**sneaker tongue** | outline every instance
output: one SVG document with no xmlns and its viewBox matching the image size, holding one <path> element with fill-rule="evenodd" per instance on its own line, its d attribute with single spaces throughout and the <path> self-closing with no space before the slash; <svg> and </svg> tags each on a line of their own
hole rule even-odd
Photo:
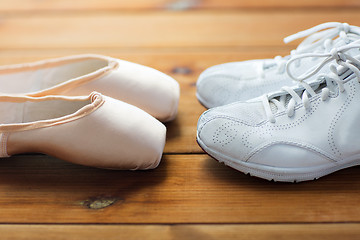
<svg viewBox="0 0 360 240">
<path fill-rule="evenodd" d="M 333 47 L 340 47 L 348 44 L 358 40 L 360 39 L 360 28 L 358 32 L 354 31 L 356 32 L 347 33 L 347 39 L 346 41 L 338 36 L 334 41 L 334 43 Z M 270 62 L 265 62 L 263 66 L 263 70 L 269 70 L 274 68 L 277 67 L 278 63 L 273 61 L 268 61 Z M 290 55 L 282 57 L 282 60 L 286 61 L 290 59 Z"/>
<path fill-rule="evenodd" d="M 351 41 L 349 42 L 355 42 L 353 41 L 359 40 L 360 36 L 360 28 L 359 31 L 352 32 L 347 34 L 347 38 Z"/>
<path fill-rule="evenodd" d="M 273 62 L 266 62 L 268 63 L 265 62 L 263 66 L 263 70 L 267 70 L 273 68 L 277 66 L 277 63 Z"/>
<path fill-rule="evenodd" d="M 358 40 L 360 39 L 360 30 L 358 33 L 356 32 L 347 33 L 347 37 L 346 40 L 338 36 L 334 41 L 333 44 L 335 44 L 331 47 L 335 47 L 335 48 L 343 46 Z"/>
<path fill-rule="evenodd" d="M 269 60 L 271 61 L 265 61 L 263 66 L 263 70 L 269 70 L 277 67 L 278 66 L 278 62 L 274 61 L 274 59 Z M 281 57 L 281 61 L 286 61 L 290 59 L 290 55 L 286 55 L 288 56 Z"/>
<path fill-rule="evenodd" d="M 337 85 L 335 84 L 331 86 L 327 86 L 325 79 L 318 79 L 308 83 L 317 94 L 321 92 L 324 87 L 328 87 L 331 91 L 336 91 L 337 87 Z M 340 79 L 344 80 L 344 81 L 354 74 L 351 70 L 342 66 L 339 66 L 338 69 Z M 302 95 L 305 90 L 303 87 L 298 86 L 294 86 L 295 92 L 301 97 L 303 96 Z M 288 104 L 292 97 L 290 94 L 286 94 L 284 104 L 285 108 L 287 108 Z M 273 103 L 269 102 L 272 113 L 275 114 L 278 110 L 277 106 Z M 278 96 L 274 98 L 278 100 L 279 102 L 280 100 L 280 96 Z M 359 60 L 360 56 L 356 58 L 358 58 Z M 296 87 L 297 88 L 299 89 L 297 91 Z"/>
<path fill-rule="evenodd" d="M 334 47 L 338 47 L 343 46 L 352 42 L 356 41 L 360 39 L 360 31 L 359 29 L 359 34 L 355 34 L 349 33 L 348 36 L 349 41 L 345 43 L 343 39 L 339 38 L 337 40 L 335 44 L 334 43 Z M 342 66 L 338 66 L 337 69 L 340 79 L 344 80 L 345 81 L 355 74 L 348 68 Z M 325 80 L 315 80 L 310 83 L 313 89 L 316 93 L 320 93 L 322 89 L 323 88 L 327 86 Z M 356 48 L 352 48 L 345 53 L 348 54 L 359 60 L 360 60 L 360 49 Z M 291 99 L 292 98 L 290 94 L 287 94 L 285 98 L 284 105 L 286 109 L 288 105 L 288 104 Z M 269 102 L 272 113 L 277 113 L 278 109 L 274 103 L 270 102 Z M 296 91 L 301 98 L 304 91 L 303 87 L 295 86 L 295 89 L 298 88 L 300 89 Z M 328 86 L 330 89 L 330 91 L 334 91 L 338 87 L 335 85 L 333 86 Z M 280 100 L 280 96 L 278 96 L 274 98 L 278 100 L 279 102 Z M 323 66 L 326 68 L 329 68 L 328 64 L 327 66 Z M 329 69 L 327 73 L 331 73 Z M 360 70 L 360 66 L 356 66 L 359 68 Z"/>
<path fill-rule="evenodd" d="M 317 93 L 321 92 L 321 89 L 327 85 L 324 82 L 324 80 L 320 81 L 319 80 L 311 83 L 309 84 L 311 85 L 313 90 Z M 284 106 L 286 109 L 292 97 L 290 94 L 286 94 L 285 97 Z M 274 103 L 270 102 L 269 103 L 270 107 L 273 114 L 275 114 L 278 110 L 277 106 Z M 293 87 L 296 88 L 300 89 L 295 91 L 300 97 L 302 97 L 303 92 L 305 91 L 302 87 L 298 86 Z M 273 99 L 275 99 L 281 102 L 280 98 L 282 97 L 278 96 Z"/>
</svg>

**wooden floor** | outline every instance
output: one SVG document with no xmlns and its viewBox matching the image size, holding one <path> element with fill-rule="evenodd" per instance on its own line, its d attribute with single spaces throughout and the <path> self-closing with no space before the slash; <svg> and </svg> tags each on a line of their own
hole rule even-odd
<svg viewBox="0 0 360 240">
<path fill-rule="evenodd" d="M 225 62 L 285 55 L 300 42 L 283 45 L 283 37 L 323 22 L 340 21 L 360 26 L 360 0 L 310 0 L 300 1 L 278 0 L 254 0 L 250 1 L 234 0 L 130 0 L 126 1 L 112 0 L 0 0 L 0 64 L 18 63 L 79 53 L 99 53 L 144 64 L 158 69 L 174 77 L 181 84 L 181 95 L 178 118 L 167 125 L 168 133 L 164 156 L 159 167 L 155 170 L 138 172 L 102 170 L 75 165 L 42 155 L 23 155 L 0 160 L 0 239 L 198 239 L 360 239 L 360 167 L 343 170 L 315 181 L 296 184 L 273 183 L 244 175 L 215 161 L 202 152 L 195 140 L 197 118 L 205 110 L 197 101 L 195 95 L 195 83 L 200 72 L 209 66 Z"/>
</svg>

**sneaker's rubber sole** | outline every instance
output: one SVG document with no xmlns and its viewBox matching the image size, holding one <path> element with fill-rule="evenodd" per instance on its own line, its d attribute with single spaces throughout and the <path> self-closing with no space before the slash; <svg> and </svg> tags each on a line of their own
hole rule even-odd
<svg viewBox="0 0 360 240">
<path fill-rule="evenodd" d="M 337 171 L 343 169 L 355 166 L 360 164 L 360 158 L 344 160 L 340 162 L 335 163 L 331 163 L 324 165 L 314 167 L 292 168 L 283 168 L 267 166 L 253 163 L 246 162 L 234 159 L 209 148 L 197 137 L 197 141 L 200 147 L 210 156 L 221 163 L 223 163 L 228 166 L 249 175 L 265 179 L 270 181 L 287 182 L 300 182 L 304 181 L 315 180 L 321 177 Z"/>
</svg>

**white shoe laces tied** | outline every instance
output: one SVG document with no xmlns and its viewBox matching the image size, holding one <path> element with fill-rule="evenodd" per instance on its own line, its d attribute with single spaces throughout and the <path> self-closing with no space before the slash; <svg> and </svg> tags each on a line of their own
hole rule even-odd
<svg viewBox="0 0 360 240">
<path fill-rule="evenodd" d="M 271 109 L 270 103 L 273 103 L 277 107 L 278 111 L 286 111 L 288 117 L 292 117 L 295 112 L 295 106 L 299 103 L 303 103 L 304 108 L 309 111 L 310 107 L 310 102 L 309 97 L 314 97 L 317 93 L 313 90 L 312 86 L 304 81 L 317 73 L 328 63 L 333 60 L 335 60 L 337 64 L 349 69 L 354 73 L 358 81 L 360 82 L 360 69 L 356 66 L 360 66 L 360 61 L 345 53 L 349 50 L 356 48 L 360 49 L 360 40 L 356 41 L 356 42 L 337 48 L 332 49 L 329 53 L 310 53 L 298 55 L 290 59 L 287 64 L 286 67 L 287 74 L 295 81 L 299 82 L 299 86 L 303 88 L 301 98 L 293 88 L 289 87 L 283 87 L 280 92 L 276 96 L 280 99 L 271 98 L 267 95 L 262 95 L 262 100 L 265 110 L 266 115 L 270 122 L 275 123 L 275 119 L 274 114 Z M 331 63 L 330 68 L 331 73 L 328 75 L 320 74 L 317 79 L 325 80 L 326 85 L 327 86 L 321 89 L 321 100 L 326 101 L 330 95 L 330 90 L 329 86 L 337 85 L 340 93 L 345 91 L 343 80 L 340 77 L 336 65 L 332 64 Z M 315 69 L 304 75 L 299 76 L 295 76 L 292 74 L 289 66 L 299 59 L 307 58 L 310 57 L 326 57 Z M 289 94 L 291 98 L 286 108 L 286 99 Z"/>
<path fill-rule="evenodd" d="M 313 27 L 309 29 L 299 32 L 284 38 L 284 42 L 287 43 L 291 42 L 297 39 L 307 37 L 300 43 L 296 49 L 291 51 L 290 56 L 282 57 L 277 55 L 274 59 L 275 63 L 277 67 L 277 72 L 280 74 L 285 72 L 285 67 L 288 59 L 298 54 L 311 51 L 312 49 L 317 48 L 323 45 L 324 51 L 327 52 L 333 47 L 333 39 L 338 36 L 346 42 L 348 43 L 347 33 L 351 30 L 351 26 L 346 23 L 332 22 L 328 22 Z M 264 63 L 261 69 L 260 75 L 265 78 L 265 70 L 268 64 Z M 298 59 L 295 66 L 299 67 L 301 63 Z"/>
</svg>

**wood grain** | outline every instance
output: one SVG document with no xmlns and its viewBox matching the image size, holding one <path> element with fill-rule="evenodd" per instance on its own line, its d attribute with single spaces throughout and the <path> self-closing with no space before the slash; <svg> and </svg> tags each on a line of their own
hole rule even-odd
<svg viewBox="0 0 360 240">
<path fill-rule="evenodd" d="M 178 10 L 201 9 L 221 9 L 264 8 L 281 8 L 290 7 L 315 8 L 346 7 L 359 7 L 360 5 L 359 1 L 353 0 L 319 0 L 315 1 L 311 0 L 296 1 L 280 0 L 265 1 L 261 0 L 246 1 L 232 0 L 223 1 L 213 0 L 135 0 L 129 1 L 107 0 L 98 1 L 94 0 L 79 0 L 75 1 L 67 0 L 49 0 L 45 1 L 33 0 L 2 0 L 0 3 L 0 10 L 5 12 L 10 11 L 59 11 L 90 10 L 94 11 L 133 10 Z"/>
<path fill-rule="evenodd" d="M 151 171 L 110 171 L 78 166 L 45 156 L 39 155 L 18 156 L 2 160 L 0 171 L 0 223 L 148 223 L 296 223 L 315 223 L 352 222 L 356 223 L 360 221 L 360 209 L 357 197 L 360 193 L 360 166 L 344 170 L 312 182 L 293 184 L 274 183 L 248 176 L 225 166 L 203 154 L 188 154 L 186 155 L 165 155 L 159 168 Z"/>
<path fill-rule="evenodd" d="M 261 47 L 253 46 L 229 48 L 165 48 L 161 49 L 155 48 L 148 48 L 144 49 L 136 48 L 131 48 L 127 49 L 121 48 L 110 49 L 106 48 L 72 49 L 7 49 L 0 51 L 0 65 L 24 63 L 53 58 L 79 54 L 83 54 L 92 53 L 105 55 L 141 64 L 152 67 L 176 78 L 180 77 L 186 81 L 194 83 L 201 72 L 207 68 L 214 65 L 234 61 L 240 61 L 252 59 L 272 58 L 278 55 L 284 56 L 289 54 L 292 47 L 283 43 L 280 47 Z"/>
<path fill-rule="evenodd" d="M 299 41 L 284 45 L 281 38 L 321 23 L 331 21 L 347 22 L 353 25 L 360 25 L 359 10 L 360 2 L 356 0 L 309 0 L 299 1 L 277 0 L 266 1 L 262 0 L 245 1 L 235 0 L 135 0 L 129 1 L 107 0 L 46 0 L 0 0 L 0 64 L 11 64 L 81 53 L 96 53 L 113 56 L 153 67 L 170 75 L 179 81 L 182 90 L 177 120 L 167 124 L 168 136 L 164 157 L 158 169 L 147 171 L 109 171 L 74 165 L 43 155 L 23 155 L 0 160 L 0 231 L 2 239 L 167 239 L 341 239 L 357 239 L 360 233 L 360 209 L 358 202 L 360 191 L 360 166 L 346 169 L 314 181 L 297 184 L 275 183 L 247 176 L 219 163 L 202 153 L 195 141 L 197 119 L 205 109 L 197 101 L 195 95 L 195 83 L 201 71 L 213 65 L 226 62 L 286 55 Z"/>
<path fill-rule="evenodd" d="M 259 240 L 284 239 L 301 240 L 305 239 L 314 240 L 322 239 L 333 240 L 338 240 L 340 235 L 342 239 L 357 239 L 360 233 L 360 224 L 314 224 L 310 225 L 300 224 L 280 224 L 272 225 L 260 224 L 234 225 L 230 224 L 226 225 L 203 225 L 191 225 L 187 224 L 183 225 L 102 225 L 97 225 L 0 225 L 0 231 L 3 239 L 13 240 L 25 240 L 29 239 L 46 240 L 50 239 L 57 240 L 67 239 L 84 240 L 100 239 L 115 240 L 121 239 L 134 240 L 144 239 L 151 240 L 182 240 L 186 239 L 209 240 L 215 239 L 238 240 L 250 240 L 254 239 Z"/>
<path fill-rule="evenodd" d="M 164 12 L 126 13 L 122 14 L 114 12 L 108 13 L 97 13 L 81 14 L 75 13 L 63 14 L 47 14 L 43 15 L 32 13 L 12 16 L 5 15 L 0 18 L 0 49 L 47 49 L 70 48 L 74 49 L 89 48 L 169 48 L 173 47 L 180 48 L 226 47 L 267 46 L 283 46 L 282 38 L 286 36 L 308 28 L 320 23 L 328 21 L 344 21 L 354 25 L 360 25 L 359 11 L 355 9 L 345 11 L 337 10 L 322 11 L 318 10 L 304 12 L 299 10 L 287 11 L 253 11 L 219 12 L 204 11 L 186 12 Z M 264 24 L 270 20 L 272 24 Z M 293 48 L 298 43 L 293 43 Z"/>
</svg>

